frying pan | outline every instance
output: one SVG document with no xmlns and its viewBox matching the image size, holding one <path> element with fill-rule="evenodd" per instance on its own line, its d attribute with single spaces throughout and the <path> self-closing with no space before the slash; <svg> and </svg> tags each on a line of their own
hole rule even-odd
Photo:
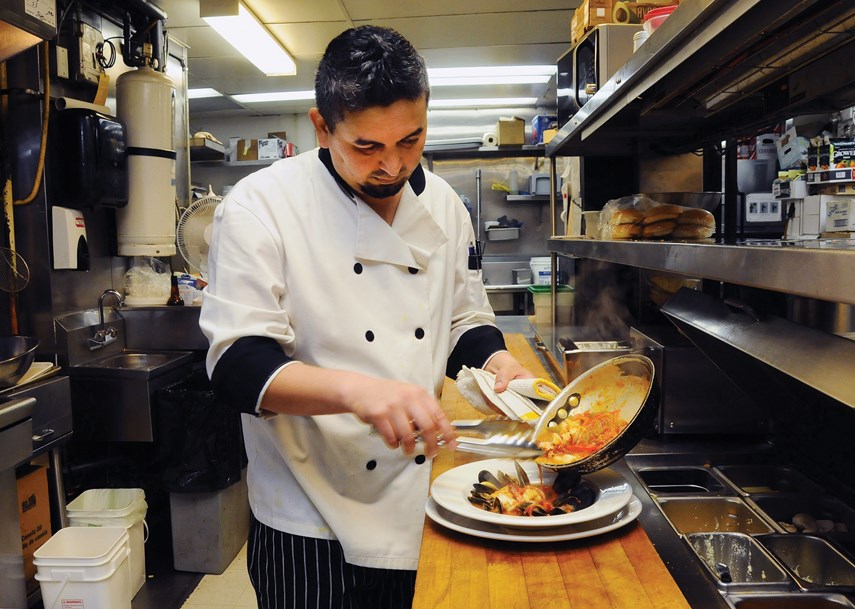
<svg viewBox="0 0 855 609">
<path fill-rule="evenodd" d="M 0 337 L 0 389 L 5 389 L 14 386 L 23 376 L 32 365 L 39 342 L 36 338 L 23 336 L 11 336 L 7 337 Z"/>
<path fill-rule="evenodd" d="M 550 402 L 536 424 L 533 435 L 536 440 L 553 425 L 564 418 L 592 409 L 620 410 L 621 417 L 628 424 L 618 435 L 597 451 L 585 458 L 566 464 L 551 463 L 539 461 L 544 467 L 558 470 L 562 476 L 587 474 L 605 468 L 621 458 L 639 442 L 650 429 L 656 414 L 659 400 L 653 383 L 654 367 L 650 359 L 642 355 L 628 354 L 612 358 L 593 367 L 582 374 L 562 390 L 557 397 Z M 579 406 L 571 406 L 577 402 Z"/>
</svg>

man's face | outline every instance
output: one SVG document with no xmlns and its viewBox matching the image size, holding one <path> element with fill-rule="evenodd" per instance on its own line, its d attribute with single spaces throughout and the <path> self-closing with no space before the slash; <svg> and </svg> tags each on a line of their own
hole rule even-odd
<svg viewBox="0 0 855 609">
<path fill-rule="evenodd" d="M 425 142 L 427 122 L 427 100 L 423 97 L 415 101 L 399 100 L 388 106 L 376 106 L 360 111 L 347 113 L 331 134 L 325 122 L 315 108 L 309 113 L 315 126 L 320 145 L 329 149 L 336 170 L 352 189 L 369 201 L 382 202 L 393 197 L 399 193 L 419 163 Z"/>
</svg>

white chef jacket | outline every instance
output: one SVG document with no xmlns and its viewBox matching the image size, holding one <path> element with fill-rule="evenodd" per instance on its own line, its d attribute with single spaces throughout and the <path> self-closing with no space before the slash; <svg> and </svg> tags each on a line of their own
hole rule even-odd
<svg viewBox="0 0 855 609">
<path fill-rule="evenodd" d="M 418 384 L 439 398 L 449 355 L 462 334 L 473 327 L 496 324 L 479 271 L 468 269 L 468 256 L 475 237 L 470 217 L 456 193 L 440 178 L 425 171 L 425 189 L 418 197 L 407 183 L 391 227 L 358 197 L 346 192 L 319 159 L 317 150 L 279 161 L 238 182 L 216 211 L 209 260 L 210 275 L 199 324 L 211 343 L 206 364 L 210 375 L 224 352 L 241 336 L 273 337 L 290 359 L 323 367 L 343 369 Z M 256 519 L 271 527 L 297 535 L 340 540 L 348 563 L 375 568 L 416 569 L 431 465 L 422 454 L 405 456 L 401 450 L 390 450 L 379 435 L 369 435 L 370 427 L 351 414 L 261 417 L 242 415 L 248 463 L 249 502 Z"/>
</svg>

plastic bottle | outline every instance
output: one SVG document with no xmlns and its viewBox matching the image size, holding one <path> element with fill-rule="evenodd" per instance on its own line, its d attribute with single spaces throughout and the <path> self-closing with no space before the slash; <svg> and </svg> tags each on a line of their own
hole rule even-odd
<svg viewBox="0 0 855 609">
<path fill-rule="evenodd" d="M 509 189 L 509 193 L 516 196 L 519 192 L 518 178 L 518 174 L 516 170 L 512 169 L 509 174 L 509 183 L 508 185 Z"/>
<path fill-rule="evenodd" d="M 178 281 L 177 277 L 173 274 L 170 279 L 171 285 L 171 289 L 169 298 L 166 303 L 167 306 L 183 306 L 184 302 L 180 294 L 178 286 Z"/>
</svg>

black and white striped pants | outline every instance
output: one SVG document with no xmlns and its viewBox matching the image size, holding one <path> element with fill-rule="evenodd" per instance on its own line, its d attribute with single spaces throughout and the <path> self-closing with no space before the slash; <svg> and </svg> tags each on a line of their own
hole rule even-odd
<svg viewBox="0 0 855 609">
<path fill-rule="evenodd" d="M 338 541 L 303 537 L 275 530 L 259 522 L 253 515 L 251 519 L 247 552 L 249 577 L 256 593 L 259 609 L 410 609 L 413 599 L 416 571 L 378 569 L 355 566 L 345 562 L 342 547 Z"/>
</svg>

